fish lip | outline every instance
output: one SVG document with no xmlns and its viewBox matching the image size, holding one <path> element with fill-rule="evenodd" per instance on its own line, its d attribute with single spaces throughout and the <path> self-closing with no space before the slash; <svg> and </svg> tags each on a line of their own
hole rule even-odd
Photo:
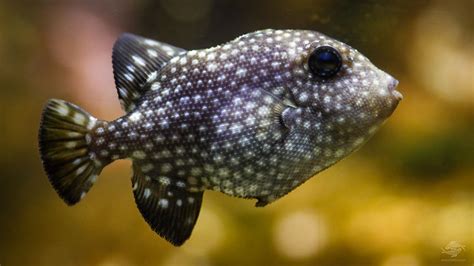
<svg viewBox="0 0 474 266">
<path fill-rule="evenodd" d="M 403 99 L 403 96 L 398 90 L 394 89 L 398 86 L 399 82 L 399 81 L 393 78 L 392 78 L 388 85 L 388 88 L 391 94 L 399 101 Z"/>
<path fill-rule="evenodd" d="M 397 90 L 394 90 L 391 92 L 394 97 L 399 101 L 401 101 L 403 99 L 403 95 Z"/>
</svg>

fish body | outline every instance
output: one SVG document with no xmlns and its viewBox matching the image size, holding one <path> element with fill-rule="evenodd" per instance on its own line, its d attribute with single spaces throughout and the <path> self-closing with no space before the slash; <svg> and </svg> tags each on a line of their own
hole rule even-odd
<svg viewBox="0 0 474 266">
<path fill-rule="evenodd" d="M 335 163 L 361 146 L 393 112 L 402 96 L 395 88 L 398 82 L 394 78 L 377 68 L 364 56 L 349 46 L 317 32 L 301 30 L 264 30 L 247 34 L 229 42 L 209 49 L 187 51 L 164 43 L 126 33 L 117 40 L 113 50 L 114 75 L 119 98 L 126 115 L 110 122 L 98 120 L 74 104 L 54 99 L 49 101 L 43 113 L 39 137 L 41 158 L 46 172 L 54 188 L 67 203 L 72 205 L 82 199 L 95 181 L 103 167 L 117 159 L 130 158 L 133 162 L 132 186 L 137 206 L 145 219 L 154 230 L 174 245 L 180 245 L 189 238 L 199 213 L 204 190 L 216 190 L 232 196 L 258 199 L 256 206 L 263 206 L 280 198 L 319 172 Z"/>
</svg>

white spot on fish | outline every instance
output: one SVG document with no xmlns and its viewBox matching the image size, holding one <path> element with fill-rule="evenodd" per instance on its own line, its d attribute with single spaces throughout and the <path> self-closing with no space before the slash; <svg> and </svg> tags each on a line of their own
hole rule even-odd
<svg viewBox="0 0 474 266">
<path fill-rule="evenodd" d="M 86 164 L 82 166 L 77 169 L 75 173 L 76 173 L 77 176 L 81 174 L 86 170 L 87 166 L 87 164 Z"/>
<path fill-rule="evenodd" d="M 132 114 L 129 117 L 130 120 L 134 122 L 135 122 L 141 119 L 142 115 L 140 112 L 136 112 Z"/>
<path fill-rule="evenodd" d="M 141 167 L 141 170 L 145 173 L 150 171 L 155 167 L 150 163 L 146 164 Z"/>
<path fill-rule="evenodd" d="M 163 199 L 163 198 L 159 200 L 158 205 L 162 208 L 167 208 L 169 203 L 167 199 Z"/>
<path fill-rule="evenodd" d="M 143 196 L 146 200 L 151 194 L 151 190 L 149 188 L 145 188 L 143 194 Z"/>
<path fill-rule="evenodd" d="M 147 80 L 147 82 L 150 82 L 156 79 L 158 75 L 157 72 L 158 71 L 153 71 L 155 72 L 152 72 L 148 75 Z"/>
<path fill-rule="evenodd" d="M 156 51 L 152 49 L 147 49 L 147 52 L 149 56 L 153 57 L 157 57 L 158 55 L 157 51 Z"/>
<path fill-rule="evenodd" d="M 144 153 L 144 152 L 140 150 L 137 150 L 133 152 L 132 156 L 137 159 L 142 159 L 146 158 L 146 153 Z"/>
<path fill-rule="evenodd" d="M 145 60 L 142 58 L 136 55 L 133 55 L 132 58 L 136 64 L 143 66 L 147 65 L 146 64 Z"/>
<path fill-rule="evenodd" d="M 86 118 L 83 114 L 79 113 L 75 113 L 73 117 L 73 121 L 77 124 L 84 125 Z"/>
<path fill-rule="evenodd" d="M 67 105 L 60 103 L 62 104 L 58 104 L 58 106 L 56 108 L 57 113 L 61 115 L 62 116 L 67 116 L 69 113 L 69 107 L 68 109 Z"/>
</svg>

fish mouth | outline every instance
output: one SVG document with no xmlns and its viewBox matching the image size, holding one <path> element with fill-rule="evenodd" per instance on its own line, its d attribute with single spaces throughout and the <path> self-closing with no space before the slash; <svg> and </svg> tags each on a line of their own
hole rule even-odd
<svg viewBox="0 0 474 266">
<path fill-rule="evenodd" d="M 403 95 L 397 90 L 396 89 L 399 83 L 399 81 L 393 78 L 392 79 L 388 85 L 388 89 L 391 94 L 397 101 L 401 101 L 403 99 Z"/>
<path fill-rule="evenodd" d="M 401 101 L 403 99 L 403 95 L 398 91 L 397 90 L 393 90 L 392 93 L 393 96 L 399 101 Z"/>
</svg>

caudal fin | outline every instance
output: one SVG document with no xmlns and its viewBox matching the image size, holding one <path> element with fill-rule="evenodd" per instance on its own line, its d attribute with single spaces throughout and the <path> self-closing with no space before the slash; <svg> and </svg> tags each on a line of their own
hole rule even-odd
<svg viewBox="0 0 474 266">
<path fill-rule="evenodd" d="M 92 155 L 89 151 L 90 133 L 97 123 L 101 122 L 79 107 L 75 105 L 62 100 L 55 99 L 51 99 L 46 105 L 42 114 L 42 118 L 39 133 L 39 147 L 44 169 L 52 185 L 59 195 L 68 205 L 72 205 L 80 201 L 92 186 L 103 167 Z"/>
</svg>

